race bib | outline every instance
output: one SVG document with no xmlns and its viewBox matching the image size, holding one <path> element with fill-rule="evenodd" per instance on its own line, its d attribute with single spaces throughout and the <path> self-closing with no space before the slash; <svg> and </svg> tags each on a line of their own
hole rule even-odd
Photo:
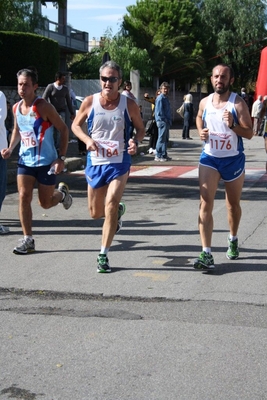
<svg viewBox="0 0 267 400">
<path fill-rule="evenodd" d="M 92 151 L 91 153 L 91 157 L 92 165 L 99 165 L 113 163 L 121 163 L 122 161 L 123 153 L 120 152 L 119 145 L 119 141 L 107 140 L 103 140 L 99 139 L 94 141 L 96 142 L 98 148 L 96 151 Z"/>
<path fill-rule="evenodd" d="M 226 157 L 236 155 L 237 151 L 237 136 L 230 133 L 218 133 L 210 132 L 209 135 L 209 139 L 206 144 L 205 147 L 206 152 L 211 155 L 217 157 Z"/>
<path fill-rule="evenodd" d="M 35 134 L 34 131 L 23 131 L 25 132 L 20 132 L 21 138 L 21 140 L 24 146 L 28 148 L 36 147 L 37 145 L 37 139 Z"/>
</svg>

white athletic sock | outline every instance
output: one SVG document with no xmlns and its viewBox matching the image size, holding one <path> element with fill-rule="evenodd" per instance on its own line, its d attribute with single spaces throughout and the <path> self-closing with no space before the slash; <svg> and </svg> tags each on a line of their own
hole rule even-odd
<svg viewBox="0 0 267 400">
<path fill-rule="evenodd" d="M 103 246 L 101 246 L 100 254 L 103 254 L 108 255 L 109 248 L 107 248 Z"/>
<path fill-rule="evenodd" d="M 29 235 L 24 235 L 24 239 L 27 240 L 28 239 L 32 241 L 33 239 L 33 237 Z"/>
<path fill-rule="evenodd" d="M 237 236 L 232 236 L 230 233 L 229 236 L 230 241 L 234 241 L 237 240 Z"/>
<path fill-rule="evenodd" d="M 203 247 L 203 251 L 207 253 L 211 254 L 211 248 L 209 247 Z"/>
</svg>

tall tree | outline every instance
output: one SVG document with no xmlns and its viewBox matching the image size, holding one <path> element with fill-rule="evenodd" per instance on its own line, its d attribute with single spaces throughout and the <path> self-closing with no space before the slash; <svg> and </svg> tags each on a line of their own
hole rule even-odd
<svg viewBox="0 0 267 400">
<path fill-rule="evenodd" d="M 99 79 L 99 68 L 101 64 L 102 57 L 105 52 L 108 52 L 111 58 L 121 66 L 123 73 L 123 79 L 130 79 L 130 70 L 139 70 L 141 83 L 142 85 L 146 85 L 150 84 L 153 76 L 150 59 L 146 50 L 138 48 L 132 42 L 131 38 L 121 36 L 121 35 L 112 36 L 112 30 L 108 29 L 105 33 L 105 38 L 102 42 L 100 48 L 84 55 L 77 55 L 67 64 L 72 73 L 73 78 L 78 79 Z"/>
<path fill-rule="evenodd" d="M 180 83 L 184 82 L 194 81 L 202 69 L 202 46 L 201 41 L 202 33 L 200 23 L 200 19 L 199 10 L 193 0 L 137 0 L 137 5 L 127 6 L 128 15 L 124 15 L 122 26 L 124 34 L 130 36 L 139 48 L 146 49 L 152 61 L 154 75 L 159 75 L 163 80 L 174 78 L 178 78 Z"/>
<path fill-rule="evenodd" d="M 221 2 L 217 0 L 207 0 L 199 2 L 201 20 L 201 24 L 205 33 L 205 47 L 206 63 L 209 68 L 220 62 L 224 62 L 232 64 L 236 75 L 236 84 L 239 86 L 245 86 L 247 82 L 255 80 L 257 76 L 259 61 L 260 50 L 266 45 L 266 25 L 267 21 L 266 6 L 266 1 L 258 0 L 225 0 Z"/>
</svg>

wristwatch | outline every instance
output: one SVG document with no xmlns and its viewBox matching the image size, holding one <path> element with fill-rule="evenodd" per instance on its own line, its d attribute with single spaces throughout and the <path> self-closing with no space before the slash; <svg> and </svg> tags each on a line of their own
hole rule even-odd
<svg viewBox="0 0 267 400">
<path fill-rule="evenodd" d="M 62 155 L 57 157 L 59 158 L 59 159 L 63 161 L 67 160 L 66 159 L 66 156 Z"/>
<path fill-rule="evenodd" d="M 231 124 L 230 129 L 235 129 L 233 128 L 237 127 L 238 124 L 234 121 L 233 120 L 232 126 Z"/>
</svg>

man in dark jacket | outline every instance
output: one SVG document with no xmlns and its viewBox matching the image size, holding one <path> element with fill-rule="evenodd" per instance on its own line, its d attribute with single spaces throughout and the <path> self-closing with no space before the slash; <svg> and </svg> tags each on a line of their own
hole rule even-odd
<svg viewBox="0 0 267 400">
<path fill-rule="evenodd" d="M 53 105 L 60 116 L 65 123 L 66 119 L 66 111 L 68 106 L 69 111 L 71 115 L 71 120 L 75 119 L 75 112 L 73 109 L 69 91 L 68 87 L 65 85 L 66 75 L 62 72 L 57 72 L 55 76 L 55 82 L 48 84 L 44 92 L 42 97 Z M 55 145 L 58 150 L 59 144 L 59 132 L 55 130 L 54 134 Z"/>
</svg>

